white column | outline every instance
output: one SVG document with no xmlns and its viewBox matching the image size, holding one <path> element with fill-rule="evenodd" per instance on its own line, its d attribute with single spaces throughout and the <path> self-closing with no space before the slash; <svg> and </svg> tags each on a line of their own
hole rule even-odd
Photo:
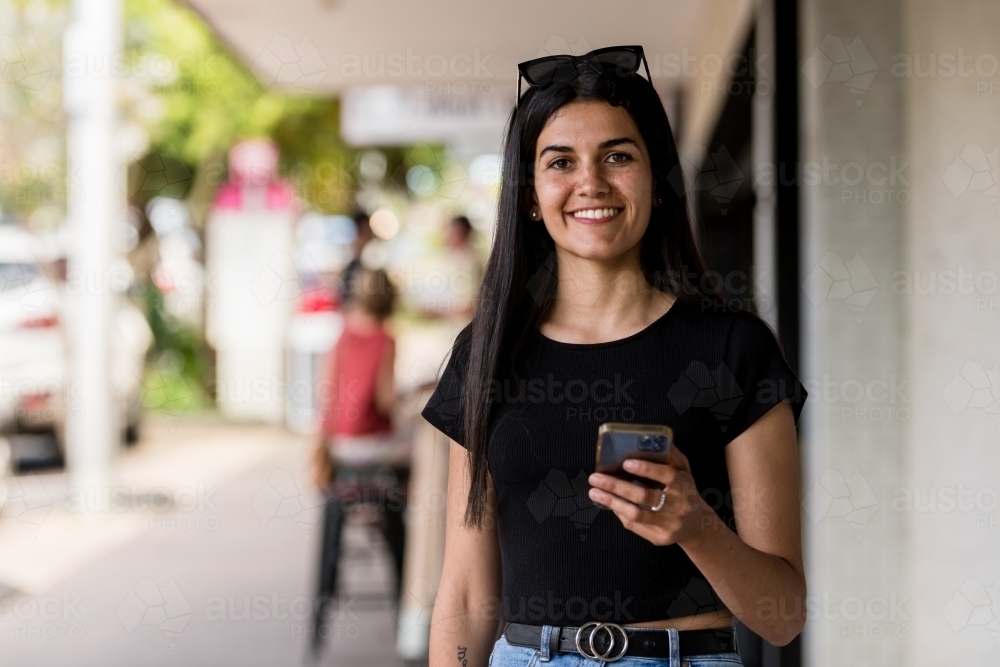
<svg viewBox="0 0 1000 667">
<path fill-rule="evenodd" d="M 123 28 L 121 0 L 73 0 L 74 19 L 64 38 L 64 98 L 68 119 L 68 219 L 70 244 L 68 251 L 67 307 L 70 350 L 66 429 L 67 462 L 73 486 L 88 494 L 88 508 L 100 510 L 108 484 L 109 464 L 119 446 L 118 409 L 111 384 L 111 331 L 115 298 L 109 278 L 113 259 L 113 232 L 125 212 L 125 190 L 123 166 L 117 152 L 116 135 L 118 113 L 116 101 Z"/>
</svg>

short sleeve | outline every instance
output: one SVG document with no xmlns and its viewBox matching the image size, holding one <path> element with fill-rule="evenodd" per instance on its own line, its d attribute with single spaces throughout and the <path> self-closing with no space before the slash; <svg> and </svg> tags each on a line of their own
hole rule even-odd
<svg viewBox="0 0 1000 667">
<path fill-rule="evenodd" d="M 796 424 L 807 396 L 806 390 L 787 363 L 777 339 L 770 327 L 759 318 L 749 313 L 738 313 L 733 322 L 727 339 L 724 366 L 728 372 L 737 394 L 742 394 L 739 401 L 734 401 L 731 415 L 724 431 L 724 440 L 727 444 L 741 434 L 769 410 L 787 398 L 790 402 Z"/>
<path fill-rule="evenodd" d="M 467 447 L 465 440 L 464 430 L 462 397 L 465 371 L 469 358 L 468 337 L 471 329 L 467 325 L 457 336 L 447 363 L 435 389 L 421 412 L 421 416 L 436 428 L 463 447 Z"/>
</svg>

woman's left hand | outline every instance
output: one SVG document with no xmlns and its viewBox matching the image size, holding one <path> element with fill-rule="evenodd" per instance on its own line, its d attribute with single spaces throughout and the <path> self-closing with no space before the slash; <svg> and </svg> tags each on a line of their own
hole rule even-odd
<svg viewBox="0 0 1000 667">
<path fill-rule="evenodd" d="M 663 464 L 635 459 L 627 460 L 624 465 L 626 472 L 658 482 L 666 489 L 664 506 L 656 512 L 646 508 L 656 506 L 660 500 L 660 490 L 646 488 L 614 476 L 598 473 L 591 474 L 588 480 L 593 487 L 589 492 L 590 499 L 610 508 L 620 519 L 624 527 L 658 546 L 680 544 L 697 536 L 706 525 L 714 512 L 705 502 L 697 490 L 687 458 L 674 445 L 667 464 Z"/>
</svg>

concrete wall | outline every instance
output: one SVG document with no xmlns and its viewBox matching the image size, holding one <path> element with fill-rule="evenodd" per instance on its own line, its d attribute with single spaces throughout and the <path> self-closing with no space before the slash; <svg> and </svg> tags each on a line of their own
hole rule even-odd
<svg viewBox="0 0 1000 667">
<path fill-rule="evenodd" d="M 905 58 L 898 59 L 898 73 L 906 88 L 907 138 L 913 196 L 907 214 L 906 273 L 898 291 L 908 306 L 910 398 L 914 405 L 907 447 L 909 455 L 909 493 L 917 503 L 906 515 L 910 525 L 910 581 L 913 634 L 908 665 L 996 665 L 1000 659 L 998 639 L 1000 602 L 1000 514 L 996 507 L 1000 484 L 1000 430 L 998 422 L 997 364 L 1000 360 L 1000 217 L 997 206 L 997 147 L 1000 142 L 1000 2 L 910 0 L 904 9 L 905 52 L 913 66 L 907 71 Z"/>
<path fill-rule="evenodd" d="M 905 163 L 903 81 L 890 75 L 888 64 L 901 49 L 900 3 L 893 1 L 874 3 L 857 0 L 803 0 L 800 19 L 801 94 L 801 180 L 803 308 L 803 379 L 811 395 L 803 419 L 803 484 L 807 569 L 811 612 L 804 640 L 805 665 L 904 665 L 906 621 L 899 618 L 900 599 L 909 611 L 904 564 L 908 542 L 906 518 L 891 511 L 888 503 L 892 490 L 905 482 L 905 426 L 897 413 L 911 407 L 895 388 L 907 381 L 905 302 L 890 291 L 891 276 L 902 268 L 906 223 L 900 193 L 909 189 L 891 170 Z"/>
<path fill-rule="evenodd" d="M 804 640 L 804 665 L 882 665 L 997 664 L 1000 617 L 1000 437 L 997 370 L 1000 359 L 1000 213 L 997 206 L 997 147 L 1000 142 L 1000 4 L 965 1 L 946 3 L 918 0 L 878 3 L 803 0 L 801 30 L 803 160 L 819 169 L 802 175 L 804 374 L 812 393 L 803 433 L 806 544 L 811 612 Z"/>
</svg>

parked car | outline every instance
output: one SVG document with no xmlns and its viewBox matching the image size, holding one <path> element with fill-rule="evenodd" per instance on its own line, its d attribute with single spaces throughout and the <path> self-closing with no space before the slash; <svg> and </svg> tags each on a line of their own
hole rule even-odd
<svg viewBox="0 0 1000 667">
<path fill-rule="evenodd" d="M 12 436 L 14 465 L 18 463 L 17 435 L 51 435 L 60 455 L 64 454 L 64 438 L 67 401 L 68 353 L 65 310 L 66 300 L 58 268 L 62 255 L 57 243 L 11 225 L 1 225 L 0 230 L 0 434 Z M 142 312 L 123 294 L 117 297 L 112 333 L 111 381 L 121 413 L 122 438 L 127 444 L 138 440 L 141 417 L 142 380 L 146 354 L 154 338 Z M 29 437 L 22 442 L 33 442 Z"/>
</svg>

